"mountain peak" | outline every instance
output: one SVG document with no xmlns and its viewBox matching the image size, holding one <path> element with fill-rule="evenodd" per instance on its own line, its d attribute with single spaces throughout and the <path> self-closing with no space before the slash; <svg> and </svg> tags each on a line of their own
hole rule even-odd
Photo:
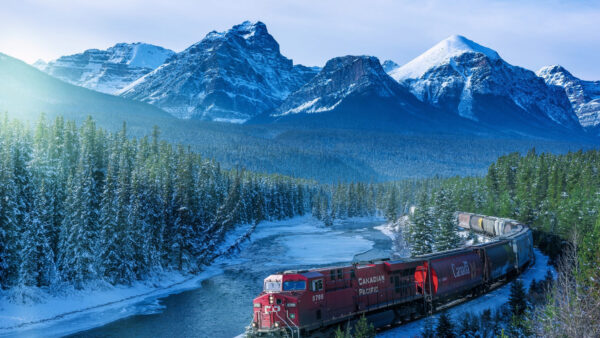
<svg viewBox="0 0 600 338">
<path fill-rule="evenodd" d="M 158 67 L 176 53 L 159 46 L 138 42 L 134 43 L 118 43 L 106 50 L 94 49 L 89 49 L 77 54 L 63 56 L 47 63 L 37 62 L 33 66 L 47 73 L 64 81 L 98 91 L 113 94 L 117 92 L 134 81 Z"/>
<path fill-rule="evenodd" d="M 391 60 L 385 60 L 382 64 L 382 66 L 385 72 L 388 73 L 400 67 L 397 63 Z"/>
<path fill-rule="evenodd" d="M 393 98 L 402 88 L 385 73 L 377 57 L 362 55 L 357 56 L 347 55 L 328 60 L 321 72 L 297 91 L 291 94 L 271 116 L 280 117 L 288 115 L 322 113 L 334 110 L 349 98 L 360 94 L 375 98 Z"/>
<path fill-rule="evenodd" d="M 279 45 L 273 37 L 269 33 L 265 24 L 260 21 L 245 21 L 240 24 L 235 25 L 229 30 L 222 32 L 212 31 L 206 35 L 204 39 L 189 48 L 202 50 L 206 49 L 206 44 L 219 44 L 227 41 L 235 43 L 240 43 L 245 44 L 250 47 L 257 47 L 264 50 L 270 50 L 276 53 L 279 53 Z"/>
<path fill-rule="evenodd" d="M 263 22 L 259 21 L 252 22 L 247 20 L 238 25 L 234 25 L 231 30 L 239 32 L 244 35 L 247 34 L 264 33 L 268 33 L 266 26 Z"/>
<path fill-rule="evenodd" d="M 573 75 L 561 65 L 552 65 L 548 66 L 545 66 L 540 69 L 537 73 L 537 75 L 544 78 L 550 75 L 555 74 L 564 74 L 564 75 L 569 77 L 573 77 Z"/>
<path fill-rule="evenodd" d="M 500 59 L 499 54 L 495 51 L 479 44 L 461 35 L 452 35 L 441 41 L 419 56 L 408 63 L 398 68 L 389 74 L 398 81 L 410 78 L 419 78 L 426 72 L 433 67 L 448 63 L 454 57 L 467 53 L 478 53 L 483 54 L 491 60 L 495 60 Z"/>
<path fill-rule="evenodd" d="M 537 76 L 541 77 L 548 85 L 562 88 L 570 101 L 571 105 L 577 116 L 581 125 L 585 128 L 594 128 L 596 133 L 600 128 L 600 81 L 587 81 L 579 79 L 563 67 L 559 65 L 544 66 L 537 72 Z"/>
</svg>

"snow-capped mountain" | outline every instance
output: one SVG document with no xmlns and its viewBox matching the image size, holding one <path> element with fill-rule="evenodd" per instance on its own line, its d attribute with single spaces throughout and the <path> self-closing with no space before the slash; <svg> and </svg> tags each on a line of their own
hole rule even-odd
<svg viewBox="0 0 600 338">
<path fill-rule="evenodd" d="M 48 74 L 70 83 L 105 93 L 114 94 L 137 79 L 150 72 L 165 62 L 174 52 L 166 48 L 144 43 L 120 43 L 105 50 L 93 49 L 86 50 L 82 53 L 61 57 L 53 61 L 46 63 L 40 59 L 33 65 Z"/>
<path fill-rule="evenodd" d="M 154 104 L 180 118 L 235 122 L 241 123 L 258 114 L 276 107 L 291 93 L 299 88 L 317 73 L 318 69 L 293 64 L 292 60 L 281 55 L 278 44 L 262 22 L 251 22 L 247 21 L 224 32 L 211 32 L 204 39 L 171 58 L 162 66 L 131 84 L 121 92 L 122 96 Z"/>
<path fill-rule="evenodd" d="M 333 110 L 347 98 L 353 95 L 369 94 L 377 97 L 390 98 L 399 94 L 403 90 L 383 70 L 376 57 L 368 56 L 345 56 L 334 58 L 328 61 L 320 73 L 304 86 L 289 96 L 271 115 L 277 117 L 292 114 L 302 114 L 321 113 Z"/>
<path fill-rule="evenodd" d="M 443 110 L 452 112 L 462 117 L 487 125 L 526 134 L 535 129 L 537 134 L 547 129 L 557 129 L 581 130 L 578 120 L 570 105 L 566 95 L 555 87 L 549 86 L 533 72 L 507 63 L 494 50 L 480 45 L 464 37 L 455 35 L 444 40 L 408 63 L 389 72 L 390 76 L 406 87 L 420 100 Z"/>
<path fill-rule="evenodd" d="M 591 128 L 600 126 L 600 81 L 588 81 L 582 80 L 574 76 L 562 66 L 556 65 L 544 67 L 536 73 L 545 80 L 547 84 L 563 88 L 571 103 L 572 107 L 579 119 L 580 124 L 585 128 Z"/>
<path fill-rule="evenodd" d="M 331 59 L 315 77 L 291 95 L 278 107 L 271 112 L 267 119 L 262 116 L 252 121 L 258 123 L 269 121 L 273 123 L 306 127 L 329 128 L 345 128 L 392 131 L 417 131 L 448 130 L 448 119 L 429 106 L 419 101 L 406 89 L 385 73 L 378 59 L 371 56 L 344 56 Z M 457 116 L 451 124 L 456 125 Z"/>
</svg>

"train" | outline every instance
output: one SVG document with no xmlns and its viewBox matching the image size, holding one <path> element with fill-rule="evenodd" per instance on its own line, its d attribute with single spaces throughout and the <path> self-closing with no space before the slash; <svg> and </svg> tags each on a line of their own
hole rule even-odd
<svg viewBox="0 0 600 338">
<path fill-rule="evenodd" d="M 409 258 L 396 260 L 382 259 L 307 270 L 291 270 L 271 275 L 264 279 L 263 290 L 253 301 L 253 319 L 247 331 L 248 336 L 329 337 L 335 328 L 351 325 L 363 315 L 377 328 L 404 322 L 428 315 L 453 302 L 485 293 L 493 287 L 515 276 L 535 262 L 532 231 L 518 221 L 457 211 L 455 215 L 458 227 L 494 238 L 490 242 Z"/>
</svg>

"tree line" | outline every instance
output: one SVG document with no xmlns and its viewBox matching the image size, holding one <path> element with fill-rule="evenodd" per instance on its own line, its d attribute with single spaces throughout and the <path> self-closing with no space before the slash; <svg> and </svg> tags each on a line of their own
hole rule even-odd
<svg viewBox="0 0 600 338">
<path fill-rule="evenodd" d="M 100 279 L 113 284 L 127 284 L 156 272 L 170 270 L 193 272 L 212 259 L 226 232 L 238 224 L 258 222 L 267 219 L 281 219 L 304 214 L 309 205 L 314 183 L 278 175 L 263 175 L 239 169 L 225 170 L 215 161 L 203 158 L 184 146 L 170 144 L 160 139 L 160 130 L 155 128 L 152 134 L 138 139 L 128 137 L 125 124 L 120 132 L 109 132 L 99 128 L 90 117 L 80 126 L 59 116 L 51 124 L 42 117 L 33 127 L 5 118 L 0 121 L 0 289 L 18 286 L 33 287 L 49 287 L 63 282 L 81 288 L 91 281 Z"/>
</svg>

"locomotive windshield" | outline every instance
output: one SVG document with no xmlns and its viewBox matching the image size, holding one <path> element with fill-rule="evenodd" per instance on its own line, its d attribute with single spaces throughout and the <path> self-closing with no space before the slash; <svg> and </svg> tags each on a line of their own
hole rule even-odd
<svg viewBox="0 0 600 338">
<path fill-rule="evenodd" d="M 281 291 L 281 282 L 279 281 L 265 281 L 264 286 L 264 291 L 268 292 L 271 291 Z"/>
<path fill-rule="evenodd" d="M 285 281 L 283 284 L 283 291 L 298 291 L 305 290 L 306 288 L 306 282 L 302 280 L 303 281 Z"/>
</svg>

